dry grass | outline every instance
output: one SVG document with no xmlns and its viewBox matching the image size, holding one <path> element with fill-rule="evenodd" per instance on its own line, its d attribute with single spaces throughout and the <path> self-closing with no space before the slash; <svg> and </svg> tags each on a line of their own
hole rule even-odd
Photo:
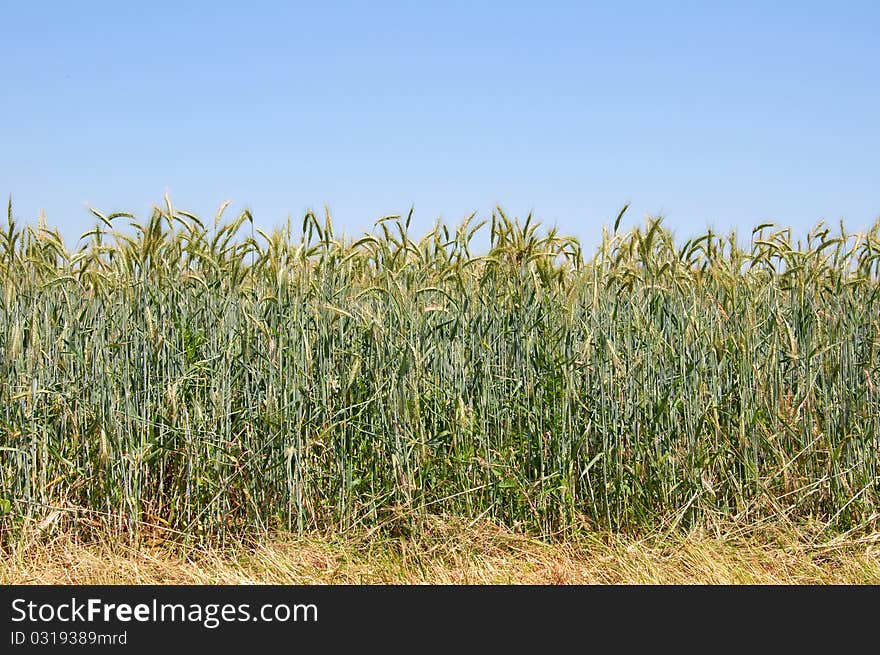
<svg viewBox="0 0 880 655">
<path fill-rule="evenodd" d="M 279 540 L 235 549 L 197 551 L 184 556 L 165 549 L 129 549 L 110 542 L 84 544 L 66 536 L 33 541 L 5 553 L 0 566 L 0 584 L 666 584 L 880 584 L 880 535 L 817 542 L 788 529 L 749 535 L 737 533 L 691 534 L 666 538 L 655 536 L 640 539 L 607 534 L 593 534 L 553 545 L 490 526 L 469 528 L 446 523 L 420 538 L 379 538 L 365 534 L 353 536 L 330 535 Z"/>
</svg>

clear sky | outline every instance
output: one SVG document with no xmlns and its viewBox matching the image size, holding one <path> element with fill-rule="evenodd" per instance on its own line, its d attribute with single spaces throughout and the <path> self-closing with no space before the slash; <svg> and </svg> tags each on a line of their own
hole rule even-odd
<svg viewBox="0 0 880 655">
<path fill-rule="evenodd" d="M 528 213 L 592 243 L 625 202 L 633 203 L 625 225 L 661 212 L 678 235 L 686 236 L 707 228 L 746 230 L 767 219 L 806 230 L 821 218 L 863 229 L 880 213 L 880 2 L 581 2 L 237 3 L 119 2 L 43 3 L 0 0 L 0 194 L 12 194 L 16 216 L 33 222 L 42 208 L 67 237 L 76 237 L 94 224 L 85 207 L 144 214 L 168 192 L 177 206 L 210 217 L 223 200 L 232 199 L 231 213 L 249 206 L 260 225 L 271 227 L 328 204 L 338 227 L 353 235 L 370 228 L 377 217 L 415 207 L 415 224 L 421 231 L 439 217 L 454 223 L 473 211 L 484 217 L 498 203 L 514 216 Z"/>
</svg>

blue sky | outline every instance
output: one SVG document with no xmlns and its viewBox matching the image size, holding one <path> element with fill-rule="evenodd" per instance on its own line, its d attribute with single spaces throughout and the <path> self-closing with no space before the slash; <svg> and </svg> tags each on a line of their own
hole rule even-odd
<svg viewBox="0 0 880 655">
<path fill-rule="evenodd" d="M 208 217 L 228 198 L 233 212 L 248 206 L 261 226 L 271 227 L 328 204 L 338 227 L 353 235 L 370 228 L 376 217 L 414 207 L 416 228 L 427 228 L 438 216 L 454 224 L 473 211 L 484 217 L 498 203 L 514 216 L 528 213 L 592 243 L 625 202 L 633 203 L 625 225 L 659 213 L 679 235 L 686 236 L 707 228 L 747 230 L 768 219 L 803 230 L 824 219 L 863 229 L 880 216 L 880 3 L 772 3 L 633 2 L 573 3 L 455 2 L 433 3 L 188 3 L 3 3 L 0 12 L 0 194 L 12 194 L 16 216 L 33 222 L 40 210 L 71 239 L 93 224 L 86 207 L 144 214 L 169 191 L 176 205 Z"/>
</svg>

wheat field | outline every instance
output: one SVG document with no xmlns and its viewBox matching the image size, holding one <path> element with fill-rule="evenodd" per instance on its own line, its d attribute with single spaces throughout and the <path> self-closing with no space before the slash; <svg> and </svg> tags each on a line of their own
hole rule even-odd
<svg viewBox="0 0 880 655">
<path fill-rule="evenodd" d="M 361 238 L 336 235 L 329 214 L 271 230 L 259 229 L 248 212 L 204 221 L 167 201 L 147 219 L 95 212 L 95 227 L 74 248 L 42 220 L 35 227 L 16 222 L 10 201 L 6 228 L 0 232 L 0 541 L 9 544 L 31 531 L 114 535 L 129 543 L 173 542 L 193 546 L 325 531 L 411 535 L 438 516 L 477 521 L 552 540 L 596 530 L 631 533 L 658 528 L 672 535 L 719 521 L 758 526 L 765 522 L 810 523 L 841 535 L 876 531 L 880 496 L 880 222 L 858 234 L 820 224 L 801 240 L 789 229 L 763 224 L 747 235 L 708 233 L 683 241 L 652 218 L 641 227 L 620 231 L 621 216 L 597 237 L 594 249 L 531 220 L 510 219 L 502 212 L 413 235 L 410 215 L 383 217 Z"/>
</svg>

